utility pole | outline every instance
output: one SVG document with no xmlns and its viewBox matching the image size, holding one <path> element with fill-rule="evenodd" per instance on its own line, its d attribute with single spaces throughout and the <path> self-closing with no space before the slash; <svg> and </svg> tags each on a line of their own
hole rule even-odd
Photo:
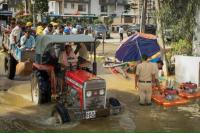
<svg viewBox="0 0 200 133">
<path fill-rule="evenodd" d="M 27 0 L 24 0 L 25 8 L 25 14 L 27 14 Z"/>
<path fill-rule="evenodd" d="M 31 0 L 31 4 L 33 5 L 33 14 L 32 12 L 33 16 L 33 27 L 37 26 L 36 25 L 35 12 L 35 0 Z"/>
<path fill-rule="evenodd" d="M 143 0 L 142 3 L 142 10 L 140 24 L 140 32 L 143 32 L 144 34 L 145 30 L 146 20 L 147 6 L 147 0 Z"/>
</svg>

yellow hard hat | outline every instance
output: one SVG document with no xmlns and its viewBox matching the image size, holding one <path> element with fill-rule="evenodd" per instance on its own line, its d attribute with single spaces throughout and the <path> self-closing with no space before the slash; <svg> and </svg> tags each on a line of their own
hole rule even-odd
<svg viewBox="0 0 200 133">
<path fill-rule="evenodd" d="M 28 22 L 27 21 L 26 26 L 32 26 L 32 22 Z"/>
</svg>

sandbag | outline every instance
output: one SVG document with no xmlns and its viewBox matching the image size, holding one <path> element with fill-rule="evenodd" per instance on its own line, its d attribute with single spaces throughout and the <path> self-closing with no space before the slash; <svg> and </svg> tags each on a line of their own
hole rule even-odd
<svg viewBox="0 0 200 133">
<path fill-rule="evenodd" d="M 16 67 L 16 74 L 20 76 L 27 76 L 31 74 L 32 73 L 32 69 L 33 63 L 29 61 L 25 61 L 27 62 L 19 62 Z"/>
</svg>

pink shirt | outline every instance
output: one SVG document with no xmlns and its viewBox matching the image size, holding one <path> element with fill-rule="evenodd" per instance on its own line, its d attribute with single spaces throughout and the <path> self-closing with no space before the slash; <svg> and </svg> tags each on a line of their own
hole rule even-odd
<svg viewBox="0 0 200 133">
<path fill-rule="evenodd" d="M 60 63 L 66 66 L 70 66 L 70 61 L 74 67 L 76 65 L 78 60 L 76 56 L 73 51 L 69 53 L 71 54 L 67 55 L 65 51 L 63 52 L 62 52 L 59 58 L 59 63 Z M 72 59 L 69 59 L 70 58 Z"/>
</svg>

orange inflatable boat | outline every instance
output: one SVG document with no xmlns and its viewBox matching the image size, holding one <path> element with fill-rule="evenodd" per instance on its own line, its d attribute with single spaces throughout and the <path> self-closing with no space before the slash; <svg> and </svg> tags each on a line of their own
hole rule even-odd
<svg viewBox="0 0 200 133">
<path fill-rule="evenodd" d="M 161 94 L 159 94 L 161 95 L 157 94 L 152 96 L 152 100 L 158 104 L 162 105 L 166 107 L 169 107 L 179 105 L 185 104 L 189 102 L 187 99 L 177 96 L 177 98 L 173 100 L 170 100 L 166 99 L 166 96 Z"/>
<path fill-rule="evenodd" d="M 185 104 L 189 102 L 188 100 L 179 96 L 178 95 L 178 91 L 175 89 L 166 88 L 164 91 L 159 94 L 160 93 L 156 94 L 153 94 L 152 96 L 152 100 L 158 104 L 159 104 L 166 107 L 174 106 L 179 105 Z"/>
<path fill-rule="evenodd" d="M 179 96 L 181 96 L 181 97 L 189 99 L 200 98 L 200 90 L 197 89 L 197 84 L 189 82 L 185 82 L 187 83 L 182 83 L 180 86 L 180 91 Z"/>
</svg>

